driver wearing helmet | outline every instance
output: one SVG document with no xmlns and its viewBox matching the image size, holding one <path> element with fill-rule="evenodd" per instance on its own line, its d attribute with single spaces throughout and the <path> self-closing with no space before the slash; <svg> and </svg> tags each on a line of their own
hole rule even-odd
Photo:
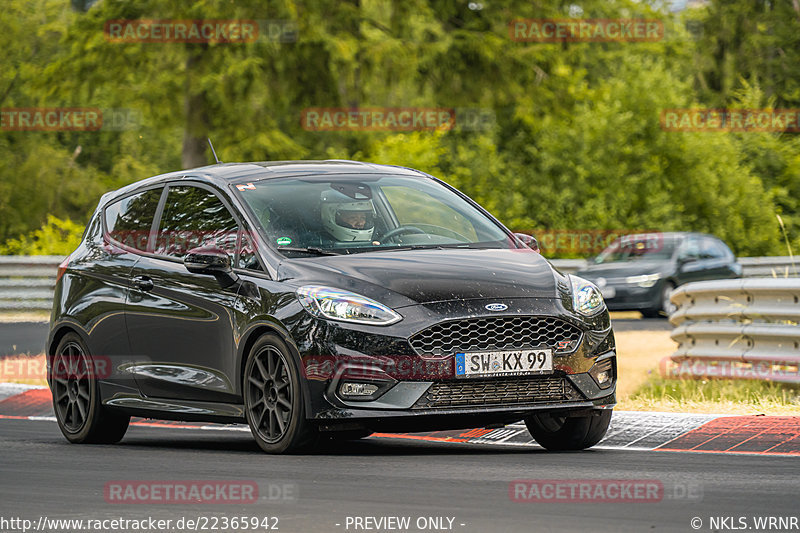
<svg viewBox="0 0 800 533">
<path fill-rule="evenodd" d="M 321 198 L 322 203 L 321 212 L 322 224 L 326 231 L 335 239 L 341 242 L 364 241 L 371 241 L 374 229 L 374 207 L 371 199 L 367 198 L 361 199 L 348 197 L 335 191 L 325 191 Z"/>
</svg>

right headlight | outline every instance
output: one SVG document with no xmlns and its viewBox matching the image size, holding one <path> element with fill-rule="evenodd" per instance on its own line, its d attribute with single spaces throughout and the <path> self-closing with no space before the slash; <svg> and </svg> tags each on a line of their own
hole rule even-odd
<svg viewBox="0 0 800 533">
<path fill-rule="evenodd" d="M 592 316 L 604 310 L 605 304 L 599 289 L 593 283 L 577 276 L 571 275 L 569 276 L 572 289 L 573 307 L 577 312 L 585 316 Z"/>
<path fill-rule="evenodd" d="M 340 321 L 382 326 L 393 324 L 401 320 L 402 316 L 393 310 L 382 304 L 364 296 L 347 291 L 324 286 L 310 285 L 301 287 L 296 291 L 299 301 L 308 312 L 317 317 Z"/>
</svg>

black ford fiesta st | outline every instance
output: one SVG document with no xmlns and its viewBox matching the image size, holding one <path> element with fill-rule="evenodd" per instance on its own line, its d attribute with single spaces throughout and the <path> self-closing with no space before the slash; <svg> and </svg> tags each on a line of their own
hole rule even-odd
<svg viewBox="0 0 800 533">
<path fill-rule="evenodd" d="M 103 196 L 78 248 L 60 265 L 48 342 L 48 376 L 59 427 L 71 443 L 111 443 L 121 440 L 132 417 L 248 424 L 261 449 L 271 454 L 306 449 L 327 439 L 364 437 L 375 431 L 417 431 L 499 426 L 523 420 L 538 443 L 550 450 L 579 450 L 597 444 L 607 431 L 615 401 L 616 352 L 608 313 L 598 288 L 582 278 L 560 274 L 530 246 L 534 239 L 511 232 L 466 196 L 436 178 L 412 169 L 347 161 L 300 161 L 217 165 L 152 177 Z"/>
</svg>

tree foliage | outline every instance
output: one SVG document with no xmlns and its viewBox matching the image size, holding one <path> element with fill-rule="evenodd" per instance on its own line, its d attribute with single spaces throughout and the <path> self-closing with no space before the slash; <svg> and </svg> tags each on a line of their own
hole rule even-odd
<svg viewBox="0 0 800 533">
<path fill-rule="evenodd" d="M 101 0 L 83 12 L 60 0 L 8 0 L 0 16 L 0 44 L 5 52 L 0 77 L 0 107 L 91 107 L 133 110 L 140 120 L 123 131 L 0 131 L 0 242 L 26 234 L 45 224 L 49 215 L 84 223 L 103 192 L 157 173 L 211 163 L 205 139 L 210 136 L 222 161 L 354 158 L 421 168 L 467 192 L 514 230 L 574 229 L 695 230 L 717 234 L 742 255 L 785 253 L 775 214 L 781 214 L 794 245 L 800 244 L 800 147 L 797 135 L 776 133 L 670 132 L 660 128 L 659 113 L 665 108 L 800 106 L 800 17 L 794 3 L 759 0 L 712 1 L 703 7 L 672 14 L 652 3 L 629 0 L 588 0 L 581 2 L 466 3 L 461 1 L 323 0 L 319 2 L 238 0 Z M 231 19 L 292 21 L 298 29 L 293 43 L 264 39 L 246 43 L 115 43 L 104 37 L 105 22 L 122 19 Z M 308 107 L 415 107 L 475 108 L 494 118 L 478 127 L 431 132 L 307 131 L 300 125 L 301 112 Z M 659 18 L 665 25 L 665 39 L 655 42 L 522 43 L 509 38 L 508 23 L 515 18 Z"/>
</svg>

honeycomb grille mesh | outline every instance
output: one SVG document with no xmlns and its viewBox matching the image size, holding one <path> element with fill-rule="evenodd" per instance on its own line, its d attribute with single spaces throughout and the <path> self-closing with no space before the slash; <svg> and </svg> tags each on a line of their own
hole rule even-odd
<svg viewBox="0 0 800 533">
<path fill-rule="evenodd" d="M 450 408 L 477 406 L 508 405 L 523 405 L 539 403 L 550 403 L 577 399 L 581 397 L 563 377 L 552 376 L 544 378 L 507 378 L 484 380 L 474 380 L 458 382 L 441 382 L 433 384 L 414 406 L 415 409 Z"/>
<path fill-rule="evenodd" d="M 410 339 L 411 346 L 419 355 L 443 355 L 465 351 L 500 350 L 533 347 L 544 345 L 553 346 L 560 341 L 579 341 L 582 333 L 580 329 L 560 319 L 552 317 L 491 317 L 472 319 L 465 319 L 440 323 L 414 334 Z"/>
</svg>

